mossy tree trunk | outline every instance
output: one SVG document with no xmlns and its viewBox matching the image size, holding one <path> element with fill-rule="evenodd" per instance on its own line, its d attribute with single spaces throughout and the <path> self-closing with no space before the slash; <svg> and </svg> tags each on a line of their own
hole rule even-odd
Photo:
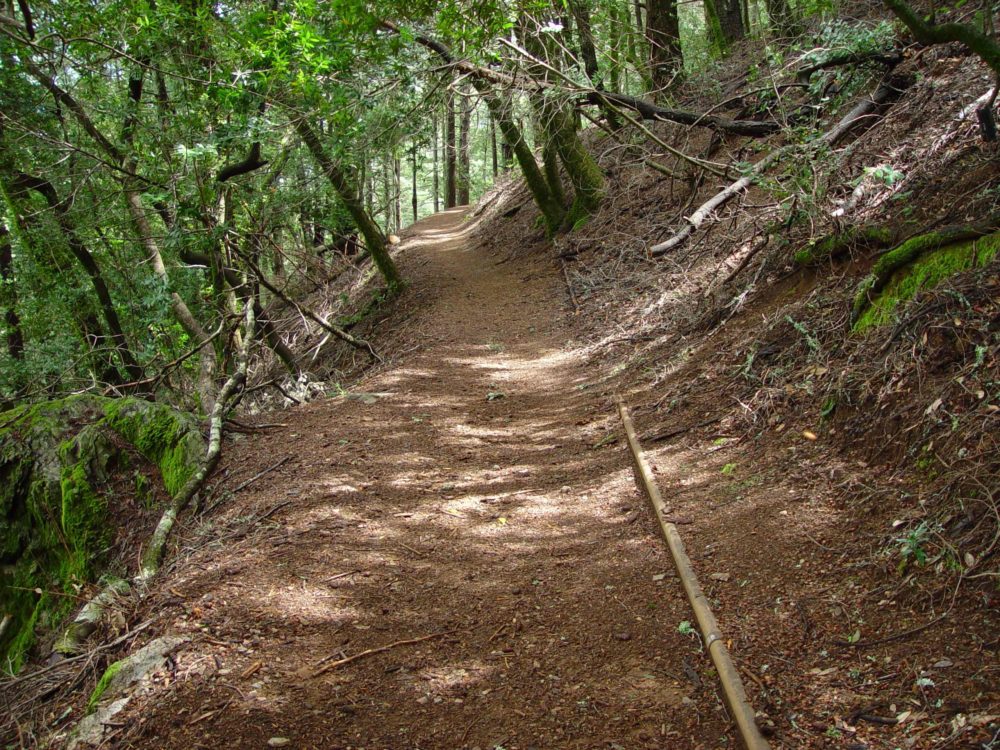
<svg viewBox="0 0 1000 750">
<path fill-rule="evenodd" d="M 553 107 L 550 135 L 574 189 L 573 203 L 563 219 L 562 229 L 570 230 L 597 211 L 603 198 L 605 189 L 604 177 L 598 165 L 579 137 L 573 112 L 568 103 Z"/>
<path fill-rule="evenodd" d="M 521 130 L 514 121 L 511 110 L 512 103 L 509 98 L 502 100 L 490 88 L 489 84 L 484 81 L 474 79 L 473 83 L 485 101 L 505 141 L 509 146 L 522 172 L 534 200 L 542 215 L 547 232 L 550 236 L 556 232 L 561 224 L 564 214 L 563 204 L 553 193 L 545 175 L 539 167 L 532 151 L 524 137 Z"/>
<path fill-rule="evenodd" d="M 374 221 L 365 210 L 361 201 L 346 176 L 325 150 L 318 136 L 311 126 L 302 118 L 294 120 L 294 127 L 345 206 L 364 237 L 369 251 L 374 262 L 386 282 L 390 296 L 396 294 L 402 289 L 403 281 L 395 264 L 389 253 L 386 238 Z"/>
</svg>

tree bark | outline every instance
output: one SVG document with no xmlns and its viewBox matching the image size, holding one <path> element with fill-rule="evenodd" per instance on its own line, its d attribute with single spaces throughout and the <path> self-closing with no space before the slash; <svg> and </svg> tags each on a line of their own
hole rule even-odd
<svg viewBox="0 0 1000 750">
<path fill-rule="evenodd" d="M 461 92 L 460 111 L 457 193 L 456 197 L 458 205 L 468 205 L 470 201 L 470 151 L 471 99 L 468 91 Z"/>
<path fill-rule="evenodd" d="M 411 185 L 411 201 L 413 222 L 416 223 L 418 219 L 418 202 L 417 179 L 418 170 L 417 163 L 417 147 L 415 143 L 411 149 L 411 164 L 412 168 L 411 173 L 412 178 Z"/>
<path fill-rule="evenodd" d="M 366 211 L 346 176 L 325 151 L 317 135 L 305 120 L 297 119 L 294 124 L 295 129 L 326 176 L 361 232 L 365 239 L 367 247 L 375 264 L 386 282 L 390 295 L 394 295 L 402 289 L 403 282 L 397 268 L 388 251 L 385 237 Z"/>
<path fill-rule="evenodd" d="M 436 113 L 432 116 L 432 160 L 433 182 L 433 202 L 435 215 L 440 211 L 440 195 L 439 172 L 439 160 L 438 117 Z"/>
<path fill-rule="evenodd" d="M 680 76 L 683 66 L 677 0 L 647 0 L 647 17 L 646 36 L 650 49 L 650 72 L 653 84 L 653 99 L 659 99 L 665 95 Z"/>
<path fill-rule="evenodd" d="M 457 151 L 455 121 L 455 105 L 454 98 L 456 93 L 449 87 L 446 98 L 445 149 L 445 190 L 446 194 L 445 201 L 445 208 L 449 209 L 457 206 Z"/>
<path fill-rule="evenodd" d="M 8 355 L 13 361 L 23 361 L 25 345 L 23 333 L 17 308 L 17 287 L 13 265 L 13 249 L 9 230 L 5 223 L 0 220 L 0 280 L 4 286 L 0 296 L 4 304 L 4 319 L 6 338 L 6 346 Z"/>
<path fill-rule="evenodd" d="M 393 168 L 393 206 L 394 228 L 397 233 L 401 230 L 402 226 L 401 173 L 401 160 L 398 151 L 394 149 L 392 160 Z"/>
</svg>

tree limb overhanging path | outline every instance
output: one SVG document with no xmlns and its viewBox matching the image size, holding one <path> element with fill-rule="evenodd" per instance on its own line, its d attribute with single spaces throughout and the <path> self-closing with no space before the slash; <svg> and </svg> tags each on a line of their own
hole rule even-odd
<svg viewBox="0 0 1000 750">
<path fill-rule="evenodd" d="M 423 345 L 358 386 L 368 397 L 321 400 L 288 412 L 283 426 L 230 446 L 221 473 L 233 488 L 285 455 L 289 459 L 229 500 L 225 511 L 162 578 L 148 602 L 165 632 L 191 633 L 192 643 L 175 655 L 177 680 L 131 706 L 134 721 L 117 721 L 119 746 L 141 745 L 155 736 L 162 747 L 265 747 L 269 741 L 296 747 L 661 747 L 663 742 L 713 746 L 724 736 L 736 740 L 717 704 L 713 681 L 677 622 L 691 618 L 688 605 L 632 480 L 611 400 L 574 346 L 559 266 L 488 253 L 459 209 L 416 224 L 400 258 L 412 290 L 399 303 L 413 311 L 395 334 Z"/>
</svg>

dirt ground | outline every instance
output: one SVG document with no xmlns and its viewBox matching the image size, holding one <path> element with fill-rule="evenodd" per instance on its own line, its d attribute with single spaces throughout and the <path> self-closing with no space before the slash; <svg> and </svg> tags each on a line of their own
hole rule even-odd
<svg viewBox="0 0 1000 750">
<path fill-rule="evenodd" d="M 693 618 L 651 515 L 636 492 L 614 405 L 619 391 L 631 402 L 660 482 L 731 648 L 762 727 L 776 748 L 988 747 L 997 715 L 996 603 L 973 590 L 930 600 L 915 579 L 890 575 L 872 559 L 901 506 L 897 503 L 850 504 L 845 488 L 880 468 L 847 461 L 802 433 L 810 425 L 793 412 L 755 442 L 728 427 L 733 408 L 720 364 L 746 335 L 738 321 L 716 340 L 692 343 L 661 366 L 672 370 L 665 393 L 687 394 L 665 424 L 652 395 L 587 354 L 557 260 L 496 241 L 498 220 L 478 225 L 459 210 L 433 216 L 409 229 L 399 258 L 411 286 L 385 325 L 392 358 L 347 394 L 259 417 L 260 429 L 229 444 L 209 504 L 223 503 L 180 531 L 180 546 L 136 617 L 153 633 L 187 634 L 191 640 L 109 729 L 106 747 L 497 748 L 729 748 L 738 743 L 719 697 L 717 679 L 689 622 Z"/>
<path fill-rule="evenodd" d="M 378 748 L 707 747 L 731 746 L 734 740 L 695 636 L 677 630 L 691 616 L 651 519 L 642 507 L 616 434 L 611 403 L 574 347 L 558 267 L 524 266 L 473 249 L 461 211 L 448 211 L 416 225 L 403 255 L 413 291 L 422 301 L 407 324 L 423 348 L 357 386 L 352 396 L 311 403 L 279 414 L 286 427 L 269 428 L 229 449 L 226 483 L 231 488 L 284 458 L 283 464 L 239 493 L 215 526 L 187 542 L 194 549 L 160 582 L 149 606 L 161 629 L 193 636 L 153 694 L 136 703 L 109 746 L 162 747 L 265 747 L 271 738 L 287 738 L 294 747 Z M 337 659 L 362 657 L 338 667 Z"/>
</svg>

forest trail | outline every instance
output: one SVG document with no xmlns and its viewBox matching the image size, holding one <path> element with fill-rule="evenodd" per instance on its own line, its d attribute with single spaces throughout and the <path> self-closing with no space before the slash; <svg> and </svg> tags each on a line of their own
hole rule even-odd
<svg viewBox="0 0 1000 750">
<path fill-rule="evenodd" d="M 196 549 L 168 571 L 149 605 L 163 631 L 187 633 L 193 639 L 177 653 L 173 678 L 146 700 L 134 702 L 117 746 L 202 747 L 264 747 L 274 745 L 326 748 L 573 748 L 718 747 L 730 732 L 708 685 L 700 685 L 690 635 L 678 634 L 678 622 L 691 617 L 662 545 L 634 487 L 624 451 L 607 440 L 617 426 L 609 400 L 599 397 L 584 362 L 568 343 L 573 334 L 558 267 L 546 262 L 521 263 L 476 250 L 462 211 L 454 209 L 421 222 L 409 232 L 400 258 L 420 304 L 406 326 L 423 348 L 361 382 L 358 391 L 382 394 L 369 403 L 349 397 L 314 402 L 268 418 L 290 426 L 263 431 L 230 447 L 222 486 L 232 488 L 282 459 L 287 461 L 227 502 L 225 517 L 201 537 L 189 530 L 186 546 Z M 334 661 L 398 642 L 434 635 L 419 643 L 401 644 L 335 668 Z"/>
</svg>

